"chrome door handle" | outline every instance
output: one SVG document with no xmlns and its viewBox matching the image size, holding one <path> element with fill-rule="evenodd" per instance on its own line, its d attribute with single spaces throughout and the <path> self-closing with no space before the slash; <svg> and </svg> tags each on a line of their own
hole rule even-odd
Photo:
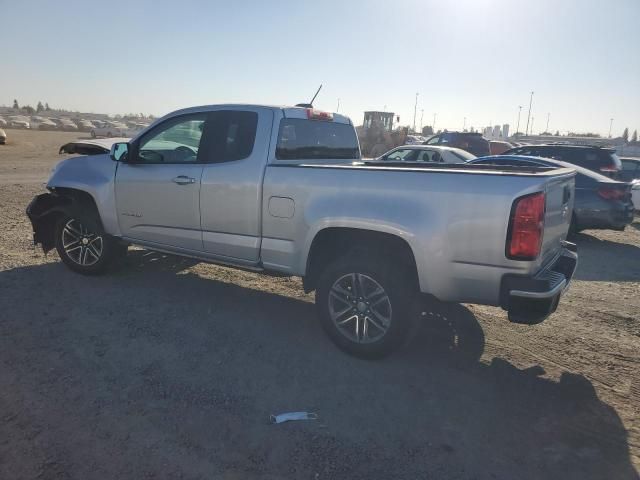
<svg viewBox="0 0 640 480">
<path fill-rule="evenodd" d="M 183 185 L 192 184 L 196 182 L 195 178 L 190 177 L 183 175 L 181 175 L 176 177 L 171 181 L 179 185 Z"/>
</svg>

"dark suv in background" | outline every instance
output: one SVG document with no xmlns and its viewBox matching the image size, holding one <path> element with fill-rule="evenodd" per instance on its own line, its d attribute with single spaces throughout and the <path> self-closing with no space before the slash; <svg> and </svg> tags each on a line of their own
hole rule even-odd
<svg viewBox="0 0 640 480">
<path fill-rule="evenodd" d="M 577 165 L 613 178 L 617 178 L 622 167 L 621 161 L 616 154 L 614 149 L 596 146 L 571 145 L 555 144 L 549 144 L 545 145 L 529 145 L 517 147 L 503 153 L 506 155 L 521 155 L 543 157 L 558 160 Z"/>
<path fill-rule="evenodd" d="M 479 157 L 482 156 L 490 155 L 490 148 L 489 141 L 483 137 L 481 133 L 457 132 L 444 132 L 433 136 L 423 143 L 425 145 L 442 145 L 462 149 Z"/>
</svg>

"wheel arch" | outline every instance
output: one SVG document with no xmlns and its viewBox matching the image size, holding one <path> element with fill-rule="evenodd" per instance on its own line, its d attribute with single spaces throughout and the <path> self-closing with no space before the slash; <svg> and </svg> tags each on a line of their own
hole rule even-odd
<svg viewBox="0 0 640 480">
<path fill-rule="evenodd" d="M 322 272 L 323 267 L 336 259 L 355 251 L 365 251 L 377 255 L 382 255 L 392 258 L 408 269 L 412 281 L 418 288 L 419 280 L 415 256 L 412 248 L 407 240 L 396 234 L 375 230 L 347 227 L 327 227 L 318 231 L 311 242 L 306 259 L 305 273 L 303 277 L 303 286 L 306 293 L 313 291 Z"/>
<path fill-rule="evenodd" d="M 32 223 L 34 244 L 41 244 L 42 248 L 45 253 L 54 248 L 55 244 L 55 233 L 56 225 L 60 217 L 67 215 L 75 216 L 93 228 L 103 229 L 102 221 L 94 197 L 86 191 L 72 188 L 52 188 L 50 192 L 36 196 L 29 205 L 27 209 L 27 215 Z"/>
</svg>

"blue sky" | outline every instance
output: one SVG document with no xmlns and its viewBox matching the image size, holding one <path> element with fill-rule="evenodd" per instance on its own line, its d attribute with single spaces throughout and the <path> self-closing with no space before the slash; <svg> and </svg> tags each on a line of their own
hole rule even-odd
<svg viewBox="0 0 640 480">
<path fill-rule="evenodd" d="M 417 125 L 424 108 L 424 125 L 431 124 L 437 112 L 436 128 L 460 129 L 466 116 L 468 126 L 509 123 L 515 128 L 519 104 L 524 106 L 520 128 L 524 130 L 530 90 L 535 91 L 532 111 L 535 132 L 544 129 L 548 111 L 551 115 L 549 129 L 608 132 L 610 118 L 614 117 L 613 134 L 620 134 L 623 128 L 640 129 L 640 0 L 457 0 L 228 1 L 65 1 L 60 2 L 0 0 L 3 19 L 0 34 L 3 56 L 0 66 L 0 104 L 10 105 L 15 97 L 23 104 L 35 104 L 40 100 L 65 108 L 108 113 L 144 112 L 159 115 L 184 106 L 231 102 L 290 104 L 308 100 L 320 83 L 324 84 L 315 106 L 334 111 L 340 97 L 340 110 L 361 124 L 363 110 L 387 109 L 400 115 L 402 124 L 412 124 L 415 93 L 419 91 Z"/>
</svg>

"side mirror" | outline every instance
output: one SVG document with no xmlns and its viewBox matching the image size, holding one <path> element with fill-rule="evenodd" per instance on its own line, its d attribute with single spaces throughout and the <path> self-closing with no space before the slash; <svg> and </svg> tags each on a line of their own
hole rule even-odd
<svg viewBox="0 0 640 480">
<path fill-rule="evenodd" d="M 129 149 L 128 143 L 124 142 L 117 142 L 112 145 L 110 151 L 110 156 L 113 161 L 126 162 L 128 161 L 128 155 Z"/>
</svg>

